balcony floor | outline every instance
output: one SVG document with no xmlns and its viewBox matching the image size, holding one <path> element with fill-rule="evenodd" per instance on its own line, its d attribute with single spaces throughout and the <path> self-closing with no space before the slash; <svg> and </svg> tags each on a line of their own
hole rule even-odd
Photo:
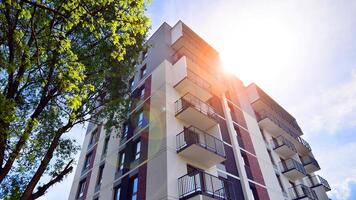
<svg viewBox="0 0 356 200">
<path fill-rule="evenodd" d="M 176 114 L 176 117 L 186 123 L 196 127 L 202 130 L 206 130 L 218 124 L 217 123 L 214 119 L 213 119 L 205 114 L 192 107 L 189 107 Z"/>
<path fill-rule="evenodd" d="M 193 144 L 189 146 L 183 148 L 183 150 L 179 151 L 178 154 L 183 157 L 189 160 L 200 163 L 207 167 L 209 167 L 208 168 L 220 163 L 225 160 L 225 157 L 219 155 L 201 146 L 196 144 Z"/>
</svg>

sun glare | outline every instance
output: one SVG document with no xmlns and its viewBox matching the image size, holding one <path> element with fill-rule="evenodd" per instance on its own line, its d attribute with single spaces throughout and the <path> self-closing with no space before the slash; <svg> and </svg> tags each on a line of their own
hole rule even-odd
<svg viewBox="0 0 356 200">
<path fill-rule="evenodd" d="M 290 28 L 285 24 L 277 20 L 269 20 L 261 18 L 254 18 L 252 19 L 242 19 L 232 24 L 228 30 L 224 33 L 222 33 L 226 39 L 219 42 L 221 48 L 219 51 L 224 69 L 235 74 L 247 83 L 251 82 L 260 81 L 272 80 L 280 75 L 285 68 L 285 67 L 293 58 L 297 46 L 294 35 Z"/>
</svg>

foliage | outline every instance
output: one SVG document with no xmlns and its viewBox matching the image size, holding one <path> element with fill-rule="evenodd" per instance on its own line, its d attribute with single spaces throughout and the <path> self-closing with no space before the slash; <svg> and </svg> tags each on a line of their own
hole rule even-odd
<svg viewBox="0 0 356 200">
<path fill-rule="evenodd" d="M 0 135 L 0 194 L 0 198 L 15 199 L 34 199 L 44 194 L 49 187 L 63 179 L 71 170 L 73 155 L 78 149 L 76 143 L 68 137 L 62 136 L 75 125 L 89 121 L 99 122 L 105 119 L 107 129 L 118 128 L 127 112 L 128 98 L 128 81 L 138 60 L 139 52 L 146 48 L 144 44 L 149 21 L 144 12 L 147 3 L 143 0 L 56 0 L 52 1 L 44 0 L 5 0 L 0 2 Z M 40 178 L 46 175 L 51 176 L 51 181 L 42 183 Z"/>
</svg>

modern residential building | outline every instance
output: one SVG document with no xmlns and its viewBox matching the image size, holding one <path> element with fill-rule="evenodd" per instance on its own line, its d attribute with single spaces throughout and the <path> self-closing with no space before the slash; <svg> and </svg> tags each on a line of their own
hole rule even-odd
<svg viewBox="0 0 356 200">
<path fill-rule="evenodd" d="M 326 180 L 315 174 L 320 168 L 307 142 L 301 137 L 303 133 L 293 117 L 254 83 L 246 87 L 238 78 L 233 75 L 222 73 L 218 52 L 180 21 L 172 27 L 164 22 L 148 41 L 152 47 L 147 51 L 142 53 L 142 63 L 137 67 L 137 71 L 131 82 L 133 102 L 129 120 L 123 125 L 123 129 L 112 133 L 105 132 L 101 124 L 90 124 L 86 134 L 70 194 L 69 199 L 108 200 L 185 200 L 210 200 L 215 199 L 224 200 L 298 200 L 328 200 L 326 192 L 331 189 Z"/>
</svg>

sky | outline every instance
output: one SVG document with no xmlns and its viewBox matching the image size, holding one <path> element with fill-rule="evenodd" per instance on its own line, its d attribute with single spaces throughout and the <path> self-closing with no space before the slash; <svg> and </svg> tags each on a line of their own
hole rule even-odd
<svg viewBox="0 0 356 200">
<path fill-rule="evenodd" d="M 331 198 L 337 200 L 349 200 L 356 199 L 356 72 L 356 1 L 350 0 L 300 0 L 296 1 L 286 0 L 260 1 L 252 0 L 153 0 L 147 12 L 151 19 L 151 35 L 164 21 L 172 26 L 180 19 L 210 44 L 219 51 L 224 66 L 227 72 L 233 73 L 243 81 L 246 85 L 252 82 L 256 83 L 285 108 L 296 118 L 304 133 L 304 137 L 311 145 L 314 154 L 321 166 L 321 170 L 317 173 L 328 180 L 333 190 L 328 193 Z M 51 189 L 42 199 L 61 199 L 68 197 L 74 172 L 68 178 Z M 82 127 L 77 127 L 70 134 L 76 135 L 78 142 L 82 143 L 85 131 Z"/>
</svg>

